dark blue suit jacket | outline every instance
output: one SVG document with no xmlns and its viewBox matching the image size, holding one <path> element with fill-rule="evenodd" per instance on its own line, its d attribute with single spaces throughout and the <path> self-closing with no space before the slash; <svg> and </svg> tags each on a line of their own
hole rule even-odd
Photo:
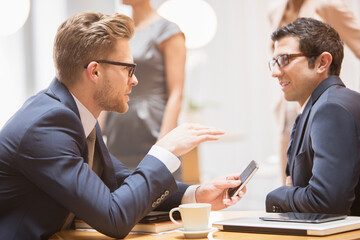
<svg viewBox="0 0 360 240">
<path fill-rule="evenodd" d="M 360 94 L 346 88 L 340 79 L 336 76 L 331 76 L 320 83 L 311 96 L 302 114 L 295 132 L 294 143 L 288 162 L 289 171 L 294 187 L 284 186 L 276 189 L 268 194 L 266 200 L 266 211 L 293 212 L 336 213 L 360 216 L 360 186 L 359 182 L 360 172 Z"/>
<path fill-rule="evenodd" d="M 188 185 L 175 182 L 171 174 L 164 164 L 153 156 L 147 155 L 135 171 L 131 171 L 109 154 L 103 142 L 98 124 L 96 147 L 102 161 L 104 169 L 100 179 L 88 166 L 87 161 L 88 152 L 86 138 L 76 105 L 71 95 L 65 86 L 55 78 L 49 88 L 28 99 L 22 107 L 6 124 L 0 132 L 0 239 L 12 240 L 41 239 L 47 239 L 54 233 L 60 230 L 70 211 L 96 229 L 104 234 L 118 238 L 123 238 L 142 217 L 155 208 L 159 210 L 167 210 L 180 204 L 182 196 Z"/>
</svg>

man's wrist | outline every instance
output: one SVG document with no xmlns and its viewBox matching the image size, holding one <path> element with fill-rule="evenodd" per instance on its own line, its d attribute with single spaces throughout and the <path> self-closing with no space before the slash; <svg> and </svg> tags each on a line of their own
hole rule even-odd
<svg viewBox="0 0 360 240">
<path fill-rule="evenodd" d="M 182 198 L 181 204 L 191 203 L 195 203 L 197 202 L 196 197 L 196 191 L 200 185 L 192 185 L 190 186 L 186 189 Z"/>
<path fill-rule="evenodd" d="M 164 163 L 164 165 L 168 168 L 171 173 L 174 173 L 179 167 L 181 163 L 179 159 L 173 154 L 167 150 L 159 146 L 155 145 L 154 144 L 148 153 L 148 154 L 153 156 L 160 160 L 160 161 Z"/>
</svg>

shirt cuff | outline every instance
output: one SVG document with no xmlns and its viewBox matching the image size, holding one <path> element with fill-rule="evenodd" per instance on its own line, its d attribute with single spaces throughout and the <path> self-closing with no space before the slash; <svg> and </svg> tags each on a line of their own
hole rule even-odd
<svg viewBox="0 0 360 240">
<path fill-rule="evenodd" d="M 195 195 L 196 189 L 201 185 L 192 185 L 188 187 L 185 191 L 181 201 L 181 204 L 191 203 L 195 203 L 197 202 L 196 199 Z"/>
<path fill-rule="evenodd" d="M 164 165 L 168 168 L 171 173 L 173 173 L 178 169 L 180 165 L 180 161 L 175 155 L 163 148 L 159 146 L 155 145 L 154 144 L 148 153 L 148 154 L 153 156 L 160 160 L 160 161 L 164 163 Z"/>
</svg>

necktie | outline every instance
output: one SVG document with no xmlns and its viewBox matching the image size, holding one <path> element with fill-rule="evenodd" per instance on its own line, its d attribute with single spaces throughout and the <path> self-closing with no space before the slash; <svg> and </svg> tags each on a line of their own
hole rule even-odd
<svg viewBox="0 0 360 240">
<path fill-rule="evenodd" d="M 297 125 L 301 116 L 301 114 L 299 114 L 296 118 L 292 128 L 290 136 L 289 145 L 287 151 L 287 158 L 289 159 L 291 155 L 292 150 L 292 146 L 296 130 Z M 287 164 L 286 170 L 286 174 L 289 175 L 290 175 L 288 167 L 288 166 Z"/>
<path fill-rule="evenodd" d="M 91 169 L 93 168 L 94 162 L 94 156 L 96 135 L 96 129 L 94 128 L 91 132 L 87 138 L 88 150 L 88 164 Z"/>
<path fill-rule="evenodd" d="M 296 118 L 291 131 L 289 145 L 287 151 L 287 155 L 289 159 L 289 156 L 292 150 L 292 146 L 296 130 L 297 125 L 299 120 L 301 116 L 301 114 L 299 114 Z"/>
<path fill-rule="evenodd" d="M 87 138 L 88 150 L 88 164 L 90 168 L 92 168 L 94 164 L 94 155 L 95 147 L 96 133 L 96 129 L 94 128 L 91 132 Z M 63 226 L 62 225 L 62 230 L 69 229 L 75 216 L 74 213 L 70 212 Z"/>
</svg>

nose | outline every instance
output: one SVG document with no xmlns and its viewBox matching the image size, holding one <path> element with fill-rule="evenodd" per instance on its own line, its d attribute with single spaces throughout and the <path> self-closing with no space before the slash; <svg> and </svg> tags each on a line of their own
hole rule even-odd
<svg viewBox="0 0 360 240">
<path fill-rule="evenodd" d="M 134 73 L 133 75 L 130 79 L 130 85 L 132 86 L 136 86 L 138 83 L 138 81 Z"/>
<path fill-rule="evenodd" d="M 272 77 L 277 78 L 283 74 L 283 72 L 280 67 L 276 64 L 275 65 L 272 69 L 271 71 Z"/>
</svg>

